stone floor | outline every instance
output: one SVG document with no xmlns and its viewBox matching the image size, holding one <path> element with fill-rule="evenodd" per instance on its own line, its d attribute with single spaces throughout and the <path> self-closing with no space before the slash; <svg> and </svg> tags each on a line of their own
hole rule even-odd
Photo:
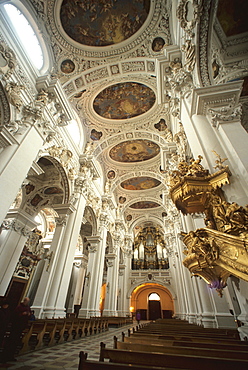
<svg viewBox="0 0 248 370">
<path fill-rule="evenodd" d="M 121 334 L 123 331 L 126 335 L 128 330 L 134 327 L 136 325 L 135 321 L 132 325 L 128 325 L 117 328 L 109 328 L 109 331 L 83 338 L 62 344 L 57 345 L 53 347 L 43 349 L 20 356 L 17 356 L 17 362 L 10 362 L 6 364 L 0 364 L 0 370 L 4 369 L 33 370 L 52 370 L 56 369 L 65 370 L 73 370 L 78 369 L 79 357 L 79 352 L 83 350 L 83 351 L 88 353 L 88 359 L 93 360 L 99 360 L 100 346 L 100 342 L 104 342 L 108 346 L 113 348 L 113 340 L 114 334 L 121 341 Z"/>
</svg>

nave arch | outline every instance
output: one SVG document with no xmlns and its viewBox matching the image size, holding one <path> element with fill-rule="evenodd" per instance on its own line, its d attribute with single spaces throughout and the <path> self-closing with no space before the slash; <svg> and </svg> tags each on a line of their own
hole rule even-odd
<svg viewBox="0 0 248 370">
<path fill-rule="evenodd" d="M 161 318 L 172 317 L 175 313 L 175 309 L 174 305 L 175 295 L 171 288 L 169 289 L 164 285 L 155 281 L 146 282 L 153 278 L 151 273 L 148 273 L 148 277 L 146 281 L 141 282 L 135 284 L 135 281 L 134 283 L 128 292 L 128 296 L 130 297 L 130 310 L 134 316 L 138 311 L 141 313 L 141 319 L 152 319 L 151 305 L 149 303 L 149 297 L 152 293 L 156 293 L 159 297 L 160 304 L 155 307 L 157 318 Z"/>
</svg>

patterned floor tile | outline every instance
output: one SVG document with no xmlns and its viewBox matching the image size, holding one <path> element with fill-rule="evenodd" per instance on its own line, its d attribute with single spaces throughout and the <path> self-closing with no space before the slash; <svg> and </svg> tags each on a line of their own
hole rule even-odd
<svg viewBox="0 0 248 370">
<path fill-rule="evenodd" d="M 116 336 L 119 340 L 123 331 L 126 335 L 129 328 L 130 329 L 134 326 L 127 325 L 119 328 L 111 328 L 107 331 L 103 333 L 99 333 L 88 337 L 84 337 L 67 343 L 60 344 L 50 348 L 41 349 L 41 350 L 20 356 L 17 356 L 17 362 L 9 363 L 4 365 L 0 364 L 0 370 L 52 370 L 74 370 L 78 368 L 79 356 L 79 352 L 82 350 L 88 353 L 88 359 L 93 360 L 99 360 L 100 348 L 100 342 L 104 342 L 108 347 L 113 347 L 113 337 Z"/>
</svg>

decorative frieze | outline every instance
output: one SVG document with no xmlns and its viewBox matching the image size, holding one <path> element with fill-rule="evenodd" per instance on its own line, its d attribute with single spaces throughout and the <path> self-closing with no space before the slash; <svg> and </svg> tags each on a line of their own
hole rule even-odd
<svg viewBox="0 0 248 370">
<path fill-rule="evenodd" d="M 125 62 L 121 63 L 122 72 L 124 73 L 135 72 L 145 71 L 145 62 L 143 61 L 136 61 L 134 62 Z"/>
<path fill-rule="evenodd" d="M 30 232 L 30 228 L 26 226 L 18 220 L 14 219 L 5 219 L 2 224 L 1 227 L 2 229 L 9 230 L 13 230 L 19 234 L 24 236 L 26 237 L 28 236 Z"/>
<path fill-rule="evenodd" d="M 87 83 L 91 83 L 101 79 L 109 77 L 109 73 L 107 67 L 103 67 L 96 70 L 85 75 L 84 77 Z"/>
</svg>

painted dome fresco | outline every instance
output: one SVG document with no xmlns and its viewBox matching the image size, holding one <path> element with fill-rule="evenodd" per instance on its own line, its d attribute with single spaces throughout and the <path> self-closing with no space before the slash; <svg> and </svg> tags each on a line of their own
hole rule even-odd
<svg viewBox="0 0 248 370">
<path fill-rule="evenodd" d="M 121 185 L 121 187 L 127 190 L 146 190 L 154 188 L 160 185 L 161 183 L 160 181 L 154 178 L 149 177 L 145 176 L 146 177 L 137 177 L 131 178 L 122 182 Z"/>
<path fill-rule="evenodd" d="M 118 162 L 124 162 L 128 163 L 145 161 L 154 157 L 158 154 L 160 150 L 159 146 L 155 143 L 151 141 L 147 140 L 132 140 L 130 141 L 123 142 L 115 146 L 110 150 L 109 154 L 112 159 Z"/>
<path fill-rule="evenodd" d="M 148 16 L 150 8 L 150 0 L 101 0 L 97 1 L 93 0 L 82 0 L 78 1 L 72 0 L 64 0 L 61 6 L 60 13 L 61 23 L 64 30 L 70 38 L 84 45 L 97 47 L 98 46 L 106 46 L 119 43 L 127 39 L 139 30 Z"/>
<path fill-rule="evenodd" d="M 130 208 L 137 209 L 143 209 L 156 208 L 160 206 L 158 203 L 150 201 L 138 201 L 140 202 L 133 203 L 130 207 Z"/>
<path fill-rule="evenodd" d="M 126 119 L 138 116 L 148 111 L 154 104 L 156 99 L 155 94 L 152 89 L 145 85 L 140 83 L 132 82 L 127 82 L 123 83 L 119 83 L 106 88 L 98 94 L 93 103 L 93 107 L 97 114 L 105 118 L 110 119 Z"/>
</svg>

